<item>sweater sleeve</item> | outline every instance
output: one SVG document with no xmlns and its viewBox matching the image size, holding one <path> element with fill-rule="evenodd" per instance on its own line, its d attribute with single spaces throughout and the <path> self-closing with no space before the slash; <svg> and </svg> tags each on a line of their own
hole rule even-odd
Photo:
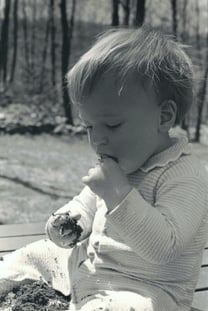
<svg viewBox="0 0 208 311">
<path fill-rule="evenodd" d="M 107 216 L 110 221 L 121 237 L 131 249 L 144 259 L 155 264 L 164 264 L 174 260 L 174 259 L 182 254 L 184 250 L 197 232 L 203 219 L 208 212 L 207 191 L 207 184 L 200 178 L 196 176 L 189 176 L 179 177 L 174 176 L 171 180 L 164 182 L 161 186 L 157 194 L 157 199 L 153 207 L 148 202 L 144 200 L 140 193 L 134 188 L 116 208 L 110 212 Z"/>
<path fill-rule="evenodd" d="M 97 209 L 96 204 L 96 195 L 91 191 L 89 187 L 85 186 L 79 195 L 75 196 L 72 200 L 62 207 L 55 212 L 55 214 L 69 212 L 73 214 L 77 214 L 77 213 L 81 215 L 81 217 L 78 221 L 78 223 L 81 227 L 83 230 L 81 237 L 83 239 L 85 239 L 90 234 L 92 230 L 92 226 L 95 214 Z M 46 232 L 47 230 L 47 224 L 52 220 L 51 216 L 46 224 Z"/>
</svg>

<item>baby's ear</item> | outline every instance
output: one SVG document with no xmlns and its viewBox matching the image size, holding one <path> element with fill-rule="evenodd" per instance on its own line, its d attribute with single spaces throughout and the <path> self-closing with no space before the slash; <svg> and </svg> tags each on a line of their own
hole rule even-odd
<svg viewBox="0 0 208 311">
<path fill-rule="evenodd" d="M 167 132 L 170 128 L 174 126 L 176 118 L 177 112 L 177 106 L 174 100 L 164 100 L 160 105 L 160 114 L 159 127 L 159 131 L 162 132 Z"/>
</svg>

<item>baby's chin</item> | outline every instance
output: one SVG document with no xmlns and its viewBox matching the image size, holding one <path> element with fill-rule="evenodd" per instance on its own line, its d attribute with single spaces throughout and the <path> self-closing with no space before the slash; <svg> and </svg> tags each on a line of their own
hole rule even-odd
<svg viewBox="0 0 208 311">
<path fill-rule="evenodd" d="M 125 175 L 129 175 L 132 174 L 137 171 L 140 167 L 141 166 L 137 163 L 133 164 L 132 162 L 128 161 L 122 161 L 122 159 L 120 159 L 118 163 L 121 169 Z"/>
</svg>

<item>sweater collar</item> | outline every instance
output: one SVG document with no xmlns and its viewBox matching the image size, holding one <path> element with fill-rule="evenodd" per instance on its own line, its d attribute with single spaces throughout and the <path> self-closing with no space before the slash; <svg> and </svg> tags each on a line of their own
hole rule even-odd
<svg viewBox="0 0 208 311">
<path fill-rule="evenodd" d="M 184 136 L 182 137 L 173 137 L 171 138 L 172 142 L 172 145 L 168 148 L 159 153 L 152 156 L 144 163 L 140 169 L 142 171 L 146 173 L 153 169 L 157 167 L 163 167 L 167 165 L 168 163 L 176 161 L 180 156 L 185 155 L 191 154 L 192 148 L 192 144 L 188 143 L 188 139 Z"/>
</svg>

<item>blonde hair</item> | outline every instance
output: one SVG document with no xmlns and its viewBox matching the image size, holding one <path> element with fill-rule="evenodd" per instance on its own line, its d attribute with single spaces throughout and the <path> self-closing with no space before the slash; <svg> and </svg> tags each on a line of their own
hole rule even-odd
<svg viewBox="0 0 208 311">
<path fill-rule="evenodd" d="M 102 34 L 89 51 L 85 53 L 69 72 L 67 76 L 70 97 L 72 102 L 76 104 L 80 102 L 82 98 L 89 95 L 95 85 L 103 75 L 111 73 L 117 82 L 124 83 L 128 74 L 132 72 L 138 74 L 138 81 L 147 80 L 151 82 L 158 97 L 159 103 L 166 99 L 170 99 L 175 101 L 177 106 L 177 112 L 176 123 L 180 122 L 184 117 L 191 105 L 193 100 L 193 72 L 191 60 L 183 50 L 183 46 L 169 37 L 157 31 L 144 27 L 137 29 L 113 29 Z"/>
</svg>

